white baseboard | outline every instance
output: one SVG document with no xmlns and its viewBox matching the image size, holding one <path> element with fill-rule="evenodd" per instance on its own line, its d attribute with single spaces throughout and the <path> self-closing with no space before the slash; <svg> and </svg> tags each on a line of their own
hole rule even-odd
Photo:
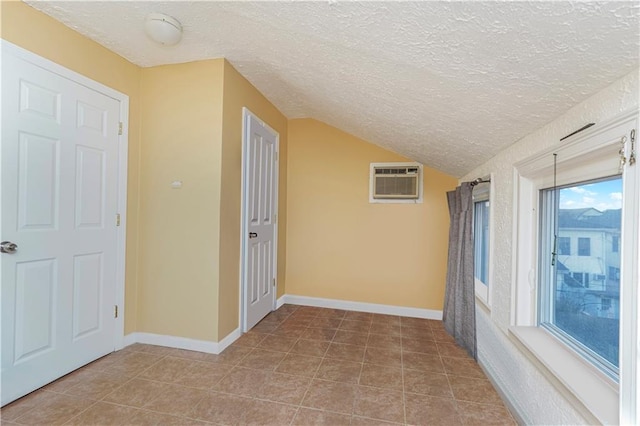
<svg viewBox="0 0 640 426">
<path fill-rule="evenodd" d="M 219 354 L 241 336 L 240 328 L 237 328 L 219 342 L 214 342 L 181 337 L 140 332 L 135 332 L 124 336 L 124 346 L 128 346 L 135 343 L 149 344 L 180 349 L 190 350 L 214 354 Z"/>
<path fill-rule="evenodd" d="M 498 393 L 518 425 L 533 424 L 530 422 L 525 420 L 522 415 L 523 411 L 518 403 L 511 397 L 509 392 L 505 392 L 505 385 L 499 380 L 497 375 L 489 363 L 483 361 L 478 353 L 478 364 L 481 368 Z"/>
<path fill-rule="evenodd" d="M 126 347 L 131 345 L 137 342 L 137 334 L 139 333 L 134 332 L 124 336 L 123 341 L 123 347 Z"/>
<path fill-rule="evenodd" d="M 285 304 L 289 304 L 356 311 L 437 320 L 442 320 L 442 311 L 408 307 L 340 300 L 293 295 L 284 295 L 276 300 L 276 309 Z M 124 336 L 123 345 L 128 346 L 135 343 L 149 344 L 181 349 L 191 350 L 214 354 L 219 354 L 242 335 L 241 329 L 238 327 L 218 342 L 213 342 L 182 337 L 140 332 L 135 332 Z"/>
<path fill-rule="evenodd" d="M 442 311 L 419 308 L 405 307 L 389 305 L 359 302 L 339 300 L 293 295 L 284 295 L 276 301 L 278 307 L 285 303 L 289 304 L 329 308 L 392 315 L 438 320 L 442 320 Z"/>
<path fill-rule="evenodd" d="M 214 353 L 218 354 L 223 351 L 242 335 L 242 332 L 240 327 L 238 327 L 217 343 L 217 352 Z"/>
</svg>

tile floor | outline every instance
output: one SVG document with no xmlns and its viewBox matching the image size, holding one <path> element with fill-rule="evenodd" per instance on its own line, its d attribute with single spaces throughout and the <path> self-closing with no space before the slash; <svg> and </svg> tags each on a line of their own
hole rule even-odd
<svg viewBox="0 0 640 426">
<path fill-rule="evenodd" d="M 268 316 L 219 355 L 215 355 L 156 346 L 136 344 L 102 358 L 1 409 L 2 424 L 135 425 L 211 424 L 232 425 L 381 425 L 385 424 L 434 425 L 462 425 L 515 424 L 514 420 L 477 364 L 460 349 L 437 321 L 319 308 L 286 305 Z"/>
</svg>

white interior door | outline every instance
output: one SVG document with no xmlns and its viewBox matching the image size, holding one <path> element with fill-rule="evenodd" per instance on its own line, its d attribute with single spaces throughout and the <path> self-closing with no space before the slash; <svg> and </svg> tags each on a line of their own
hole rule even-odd
<svg viewBox="0 0 640 426">
<path fill-rule="evenodd" d="M 118 158 L 120 102 L 114 99 L 3 50 L 2 64 L 1 197 L 2 202 L 1 239 L 18 245 L 13 254 L 9 243 L 3 244 L 7 252 L 1 254 L 2 338 L 1 385 L 3 405 L 115 349 L 114 311 L 116 296 L 117 242 L 116 214 L 118 193 Z"/>
<path fill-rule="evenodd" d="M 249 330 L 274 309 L 276 285 L 277 192 L 278 184 L 278 134 L 245 109 L 244 116 L 244 224 L 243 246 L 244 250 L 243 263 L 243 293 L 244 331 Z"/>
</svg>

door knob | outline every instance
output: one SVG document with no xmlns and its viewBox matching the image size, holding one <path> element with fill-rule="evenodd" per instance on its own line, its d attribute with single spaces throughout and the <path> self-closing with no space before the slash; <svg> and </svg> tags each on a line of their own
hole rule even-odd
<svg viewBox="0 0 640 426">
<path fill-rule="evenodd" d="M 16 244 L 9 241 L 4 241 L 0 243 L 0 252 L 3 253 L 11 254 L 16 252 L 18 247 Z"/>
<path fill-rule="evenodd" d="M 249 238 L 251 239 L 253 238 L 257 238 L 258 234 L 254 232 L 250 232 L 249 234 Z"/>
</svg>

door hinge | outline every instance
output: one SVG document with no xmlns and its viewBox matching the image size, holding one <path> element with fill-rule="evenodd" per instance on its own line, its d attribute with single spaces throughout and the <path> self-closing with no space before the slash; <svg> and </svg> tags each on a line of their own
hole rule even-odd
<svg viewBox="0 0 640 426">
<path fill-rule="evenodd" d="M 122 135 L 123 133 L 123 122 L 119 122 L 119 124 L 118 135 Z"/>
<path fill-rule="evenodd" d="M 274 223 L 277 223 L 278 217 L 278 216 L 276 213 L 274 216 Z"/>
<path fill-rule="evenodd" d="M 279 153 L 277 150 L 275 153 L 275 158 L 277 162 L 279 158 Z"/>
<path fill-rule="evenodd" d="M 118 305 L 114 305 L 114 318 L 118 318 Z"/>
<path fill-rule="evenodd" d="M 276 284 L 276 280 L 277 279 L 273 278 L 273 285 L 275 288 Z"/>
<path fill-rule="evenodd" d="M 121 222 L 121 217 L 119 213 L 117 214 L 116 215 L 116 226 L 120 226 Z"/>
</svg>

